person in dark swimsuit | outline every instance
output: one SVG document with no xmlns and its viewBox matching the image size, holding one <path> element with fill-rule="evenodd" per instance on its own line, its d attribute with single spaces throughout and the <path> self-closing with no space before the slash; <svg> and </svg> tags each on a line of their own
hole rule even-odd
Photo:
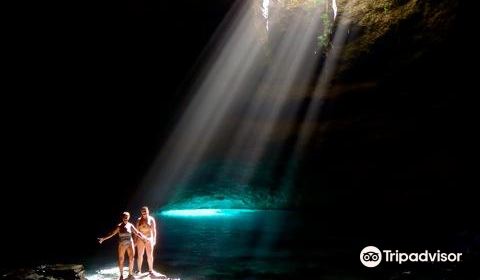
<svg viewBox="0 0 480 280">
<path fill-rule="evenodd" d="M 149 210 L 147 206 L 141 207 L 141 215 L 136 222 L 136 226 L 141 233 L 148 238 L 144 240 L 136 240 L 136 245 L 138 250 L 137 257 L 137 266 L 139 273 L 141 273 L 143 261 L 144 254 L 146 251 L 148 267 L 150 276 L 154 276 L 157 277 L 162 275 L 154 271 L 153 266 L 153 253 L 154 247 L 156 243 L 157 234 L 156 223 L 155 219 L 149 215 Z"/>
<path fill-rule="evenodd" d="M 123 279 L 123 272 L 124 260 L 125 252 L 127 252 L 129 263 L 129 273 L 128 277 L 133 278 L 134 252 L 134 244 L 132 236 L 133 234 L 142 240 L 146 240 L 148 238 L 139 231 L 129 222 L 130 214 L 127 212 L 122 212 L 122 222 L 118 224 L 114 230 L 107 236 L 105 237 L 98 238 L 98 242 L 101 244 L 106 240 L 118 234 L 119 238 L 118 253 L 118 263 L 120 274 L 120 278 L 118 279 Z"/>
</svg>

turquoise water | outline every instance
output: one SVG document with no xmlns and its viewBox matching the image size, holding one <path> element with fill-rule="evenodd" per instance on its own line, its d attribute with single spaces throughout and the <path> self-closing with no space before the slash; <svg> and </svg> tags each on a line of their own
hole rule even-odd
<svg viewBox="0 0 480 280">
<path fill-rule="evenodd" d="M 281 244 L 289 238 L 298 225 L 293 222 L 295 214 L 287 211 L 266 211 L 206 209 L 198 211 L 171 211 L 162 213 L 157 217 L 160 234 L 160 242 L 156 259 L 176 276 L 186 279 L 227 279 L 242 278 L 247 275 L 266 274 L 283 274 L 294 268 L 289 267 L 290 248 Z"/>
<path fill-rule="evenodd" d="M 315 259 L 301 256 L 306 252 L 305 248 L 298 247 L 298 234 L 302 229 L 302 224 L 296 213 L 287 211 L 216 209 L 203 209 L 201 210 L 172 210 L 155 214 L 158 230 L 158 243 L 155 253 L 155 266 L 157 270 L 173 278 L 190 279 L 279 279 L 288 275 L 294 275 L 296 271 L 308 269 L 316 266 Z M 96 259 L 96 268 L 115 267 L 115 260 L 112 254 L 101 266 Z"/>
</svg>

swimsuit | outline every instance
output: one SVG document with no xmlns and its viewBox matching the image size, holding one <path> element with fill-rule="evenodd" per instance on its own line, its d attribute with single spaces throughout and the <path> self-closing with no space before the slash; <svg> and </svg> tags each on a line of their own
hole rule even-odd
<svg viewBox="0 0 480 280">
<path fill-rule="evenodd" d="M 132 242 L 132 234 L 129 232 L 120 232 L 119 235 L 119 243 L 122 245 L 130 245 Z"/>
<path fill-rule="evenodd" d="M 144 234 L 150 242 L 153 242 L 152 229 L 152 225 L 150 225 L 146 222 L 145 222 L 138 225 L 138 230 Z"/>
</svg>

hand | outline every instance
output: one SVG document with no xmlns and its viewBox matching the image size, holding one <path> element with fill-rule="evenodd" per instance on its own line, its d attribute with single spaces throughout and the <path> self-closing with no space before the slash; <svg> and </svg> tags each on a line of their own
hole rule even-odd
<svg viewBox="0 0 480 280">
<path fill-rule="evenodd" d="M 97 239 L 100 245 L 101 243 L 102 245 L 102 242 L 106 239 L 102 238 L 97 238 Z"/>
</svg>

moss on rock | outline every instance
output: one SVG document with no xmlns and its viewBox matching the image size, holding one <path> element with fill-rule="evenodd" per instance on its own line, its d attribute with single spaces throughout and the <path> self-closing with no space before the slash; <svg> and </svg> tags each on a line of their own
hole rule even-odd
<svg viewBox="0 0 480 280">
<path fill-rule="evenodd" d="M 456 1 L 448 0 L 438 1 L 418 0 L 337 0 L 341 21 L 337 24 L 346 26 L 349 33 L 340 60 L 339 74 L 344 74 L 363 64 L 365 61 L 372 60 L 373 55 L 373 62 L 381 62 L 384 67 L 388 62 L 395 61 L 395 65 L 400 66 L 404 63 L 408 63 L 421 58 L 423 54 L 442 42 L 446 39 L 455 23 L 457 5 Z"/>
</svg>

